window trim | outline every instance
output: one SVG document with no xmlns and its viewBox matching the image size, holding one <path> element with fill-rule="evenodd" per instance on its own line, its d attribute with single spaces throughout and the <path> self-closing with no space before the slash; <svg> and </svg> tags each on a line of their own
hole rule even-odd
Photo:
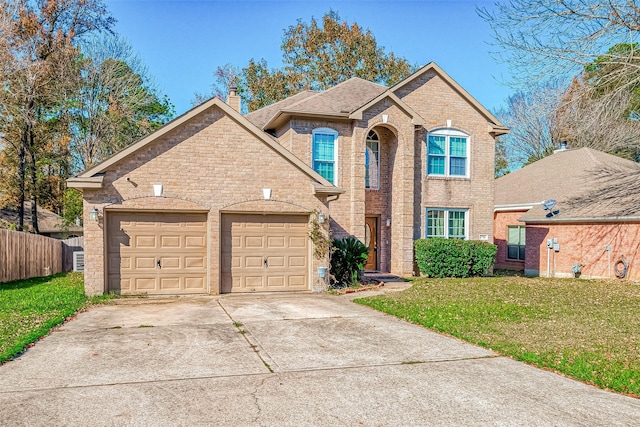
<svg viewBox="0 0 640 427">
<path fill-rule="evenodd" d="M 505 241 L 506 245 L 506 258 L 508 261 L 521 262 L 525 262 L 526 256 L 526 225 L 507 225 L 506 230 L 506 236 Z M 525 233 L 525 241 L 521 244 L 509 244 L 509 229 L 512 228 L 524 229 Z M 522 247 L 524 251 L 524 256 L 521 260 L 518 256 L 518 258 L 513 258 L 509 257 L 509 246 L 518 246 L 518 254 L 520 254 L 520 247 Z M 519 238 L 521 233 L 518 233 Z"/>
<path fill-rule="evenodd" d="M 311 163 L 311 168 L 318 173 L 319 173 L 315 168 L 315 164 L 316 160 L 314 156 L 314 152 L 315 138 L 317 134 L 330 135 L 334 137 L 334 154 L 333 158 L 334 170 L 334 177 L 333 182 L 329 181 L 335 186 L 338 186 L 338 137 L 339 135 L 337 131 L 330 128 L 323 127 L 319 128 L 312 129 Z"/>
<path fill-rule="evenodd" d="M 366 179 L 366 174 L 368 167 L 365 161 L 365 190 L 380 190 L 381 186 L 380 185 L 380 170 L 381 166 L 380 151 L 381 144 L 380 143 L 380 136 L 375 130 L 371 129 L 367 134 L 367 137 L 365 141 L 365 160 L 367 155 L 368 145 L 369 142 L 375 142 L 377 145 L 377 178 L 376 183 L 377 181 L 377 186 L 373 187 L 371 186 L 367 186 Z M 372 139 L 368 138 L 371 132 L 375 133 L 377 140 Z M 368 180 L 371 181 L 371 179 Z"/>
<path fill-rule="evenodd" d="M 470 135 L 458 130 L 450 128 L 441 128 L 443 129 L 438 129 L 428 132 L 425 140 L 426 150 L 426 161 L 425 168 L 426 176 L 435 177 L 467 178 L 470 178 L 470 151 L 471 139 Z M 445 158 L 444 174 L 429 173 L 429 136 L 445 136 L 445 149 L 444 160 Z M 451 157 L 450 150 L 450 137 L 462 137 L 466 138 L 465 170 L 465 175 L 455 175 L 450 173 L 450 161 Z"/>
<path fill-rule="evenodd" d="M 428 219 L 429 211 L 444 211 L 445 215 L 444 219 L 445 225 L 445 233 L 444 238 L 458 238 L 456 237 L 449 237 L 449 212 L 464 212 L 464 235 L 463 240 L 469 240 L 469 209 L 465 208 L 445 208 L 427 207 L 425 211 L 424 234 L 425 238 L 438 237 L 443 237 L 441 236 L 429 236 L 428 233 L 429 229 L 428 224 Z"/>
</svg>

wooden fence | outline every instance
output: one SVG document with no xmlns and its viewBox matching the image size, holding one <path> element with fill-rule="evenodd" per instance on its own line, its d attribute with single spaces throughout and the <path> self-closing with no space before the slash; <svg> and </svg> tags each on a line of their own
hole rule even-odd
<svg viewBox="0 0 640 427">
<path fill-rule="evenodd" d="M 46 276 L 64 271 L 70 271 L 73 267 L 73 251 L 82 250 L 83 238 L 74 238 L 64 241 L 34 234 L 0 229 L 0 283 L 16 280 Z"/>
</svg>

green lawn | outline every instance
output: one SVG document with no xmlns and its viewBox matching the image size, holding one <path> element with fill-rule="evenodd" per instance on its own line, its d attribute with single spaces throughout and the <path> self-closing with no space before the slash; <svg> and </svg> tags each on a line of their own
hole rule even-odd
<svg viewBox="0 0 640 427">
<path fill-rule="evenodd" d="M 86 305 L 88 301 L 84 294 L 83 275 L 79 273 L 65 273 L 52 276 L 11 282 L 0 284 L 0 364 L 21 353 L 27 346 L 48 333 L 51 328 L 61 323 L 68 317 Z"/>
<path fill-rule="evenodd" d="M 440 332 L 446 333 L 540 367 L 549 368 L 594 385 L 636 397 L 640 396 L 640 285 L 627 282 L 511 277 L 464 279 L 416 279 L 411 289 L 402 292 L 354 300 L 360 303 Z"/>
</svg>

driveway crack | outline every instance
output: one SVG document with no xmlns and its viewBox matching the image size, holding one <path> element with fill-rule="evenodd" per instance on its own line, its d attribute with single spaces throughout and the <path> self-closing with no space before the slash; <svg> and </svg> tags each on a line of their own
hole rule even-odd
<svg viewBox="0 0 640 427">
<path fill-rule="evenodd" d="M 257 384 L 251 395 L 253 397 L 255 406 L 257 410 L 257 413 L 253 421 L 256 423 L 260 423 L 260 421 L 262 414 L 262 409 L 260 403 L 259 396 L 258 398 L 258 393 L 260 390 L 264 385 L 267 379 L 265 376 L 259 384 Z"/>
</svg>

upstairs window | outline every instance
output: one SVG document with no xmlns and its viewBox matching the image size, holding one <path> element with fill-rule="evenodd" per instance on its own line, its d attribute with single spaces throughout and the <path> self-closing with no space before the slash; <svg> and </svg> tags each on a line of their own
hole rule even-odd
<svg viewBox="0 0 640 427">
<path fill-rule="evenodd" d="M 428 208 L 426 214 L 426 238 L 436 237 L 458 239 L 466 239 L 468 234 L 467 231 L 467 210 L 449 209 L 436 209 Z"/>
<path fill-rule="evenodd" d="M 443 129 L 429 133 L 427 137 L 427 175 L 438 176 L 468 177 L 469 143 L 469 137 L 461 132 L 450 129 Z"/>
<path fill-rule="evenodd" d="M 380 179 L 379 140 L 379 136 L 375 131 L 371 130 L 367 137 L 365 155 L 365 188 L 376 190 L 380 188 L 380 184 L 379 183 Z"/>
<path fill-rule="evenodd" d="M 330 182 L 337 186 L 337 141 L 338 133 L 331 129 L 325 128 L 313 129 L 312 136 L 313 140 L 312 147 L 312 161 L 313 169 Z"/>
<path fill-rule="evenodd" d="M 507 231 L 507 258 L 511 260 L 525 260 L 525 234 L 526 226 L 508 226 Z"/>
</svg>

